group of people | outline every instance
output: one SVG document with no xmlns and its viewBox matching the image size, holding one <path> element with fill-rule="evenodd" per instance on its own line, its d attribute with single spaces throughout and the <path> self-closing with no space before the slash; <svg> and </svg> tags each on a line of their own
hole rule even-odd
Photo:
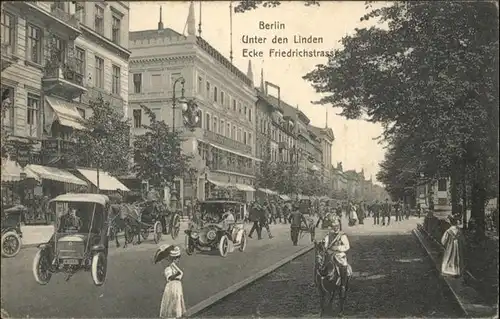
<svg viewBox="0 0 500 319">
<path fill-rule="evenodd" d="M 362 201 L 356 204 L 351 202 L 347 205 L 346 214 L 350 220 L 353 219 L 360 224 L 364 224 L 364 219 L 366 218 L 373 217 L 373 221 L 374 225 L 380 225 L 380 224 L 389 226 L 391 221 L 391 216 L 394 216 L 396 222 L 401 221 L 404 219 L 408 220 L 411 214 L 411 209 L 408 203 L 403 204 L 400 200 L 394 203 L 389 201 L 386 197 L 385 202 L 377 200 L 371 204 L 367 204 L 366 202 Z M 421 213 L 421 209 L 420 205 L 417 205 L 417 213 L 420 218 Z"/>
</svg>

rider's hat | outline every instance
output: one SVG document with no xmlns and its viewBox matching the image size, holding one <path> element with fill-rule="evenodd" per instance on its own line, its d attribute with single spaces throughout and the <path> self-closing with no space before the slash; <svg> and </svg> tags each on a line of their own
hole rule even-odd
<svg viewBox="0 0 500 319">
<path fill-rule="evenodd" d="M 338 218 L 335 218 L 331 221 L 331 225 L 334 226 L 340 226 L 340 222 Z"/>
</svg>

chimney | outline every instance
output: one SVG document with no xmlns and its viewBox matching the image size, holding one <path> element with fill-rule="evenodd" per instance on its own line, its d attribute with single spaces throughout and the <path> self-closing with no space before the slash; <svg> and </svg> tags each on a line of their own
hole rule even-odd
<svg viewBox="0 0 500 319">
<path fill-rule="evenodd" d="M 188 24 L 187 27 L 188 36 L 195 36 L 196 34 L 196 25 L 195 18 L 194 3 L 195 2 L 191 1 L 189 9 L 188 19 L 187 24 Z"/>
<path fill-rule="evenodd" d="M 162 20 L 162 6 L 160 6 L 160 11 L 159 16 L 160 14 L 159 19 L 160 17 L 158 24 L 158 30 L 163 30 L 164 26 Z"/>
<path fill-rule="evenodd" d="M 247 74 L 247 76 L 251 81 L 253 87 L 254 78 L 252 68 L 251 60 L 249 60 L 248 65 Z"/>
</svg>

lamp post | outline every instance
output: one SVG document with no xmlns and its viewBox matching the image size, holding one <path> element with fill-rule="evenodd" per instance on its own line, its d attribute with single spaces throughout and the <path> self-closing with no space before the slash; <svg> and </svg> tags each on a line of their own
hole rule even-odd
<svg viewBox="0 0 500 319">
<path fill-rule="evenodd" d="M 184 96 L 185 88 L 184 90 L 185 80 L 183 77 L 179 77 L 174 81 L 173 88 L 173 96 L 172 107 L 173 109 L 172 132 L 175 132 L 175 117 L 176 113 L 175 111 L 177 103 L 178 101 L 184 111 L 187 107 L 187 103 Z M 181 96 L 177 102 L 176 93 L 176 87 L 179 82 L 181 85 Z"/>
</svg>

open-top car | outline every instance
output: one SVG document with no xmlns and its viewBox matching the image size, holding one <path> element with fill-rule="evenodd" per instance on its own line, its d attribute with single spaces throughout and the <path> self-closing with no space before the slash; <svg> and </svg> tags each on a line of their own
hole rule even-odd
<svg viewBox="0 0 500 319">
<path fill-rule="evenodd" d="M 22 244 L 22 239 L 21 223 L 24 218 L 24 214 L 28 211 L 26 207 L 22 205 L 18 205 L 11 207 L 2 207 L 1 212 L 1 255 L 8 258 L 16 256 L 19 252 L 21 248 Z"/>
<path fill-rule="evenodd" d="M 110 208 L 109 198 L 105 195 L 88 193 L 82 193 L 76 194 L 68 193 L 56 197 L 49 202 L 50 208 L 56 212 L 57 222 L 54 228 L 54 233 L 48 242 L 38 245 L 39 249 L 34 259 L 32 271 L 35 279 L 39 284 L 44 285 L 50 281 L 52 274 L 60 272 L 67 274 L 66 281 L 79 270 L 90 271 L 95 285 L 100 286 L 104 284 L 107 270 L 108 238 L 109 234 L 108 215 Z"/>
<path fill-rule="evenodd" d="M 201 220 L 196 224 L 192 224 L 190 228 L 185 231 L 185 239 L 186 251 L 188 255 L 193 254 L 195 250 L 203 251 L 204 250 L 218 250 L 221 257 L 225 257 L 237 247 L 242 253 L 245 249 L 247 244 L 247 236 L 242 217 L 243 215 L 244 203 L 238 201 L 222 199 L 211 199 L 200 203 Z"/>
</svg>

